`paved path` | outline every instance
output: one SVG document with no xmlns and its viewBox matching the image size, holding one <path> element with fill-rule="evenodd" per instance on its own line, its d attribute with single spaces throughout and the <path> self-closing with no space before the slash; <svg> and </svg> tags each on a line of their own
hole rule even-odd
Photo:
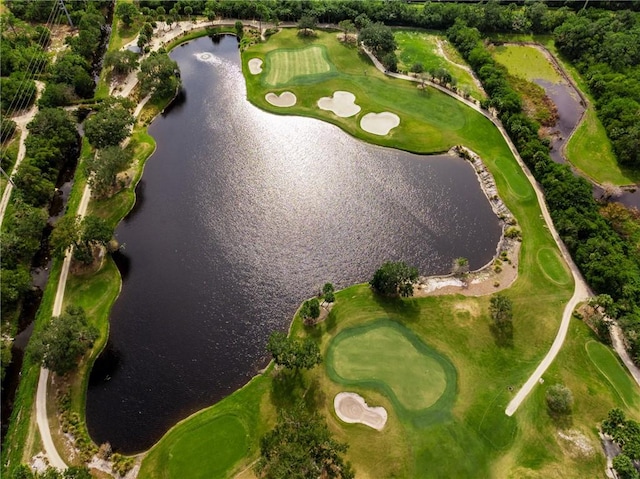
<svg viewBox="0 0 640 479">
<path fill-rule="evenodd" d="M 610 330 L 613 348 L 614 348 L 638 385 L 640 385 L 640 371 L 629 355 L 623 340 L 623 333 L 617 322 L 613 322 Z"/>
<path fill-rule="evenodd" d="M 425 83 L 457 99 L 480 113 L 494 123 L 507 143 L 511 151 L 534 189 L 544 219 L 548 229 L 559 248 L 564 259 L 571 271 L 575 285 L 574 292 L 564 309 L 559 329 L 550 349 L 536 369 L 508 405 L 504 413 L 509 416 L 513 415 L 523 401 L 529 394 L 556 357 L 561 348 L 566 337 L 573 311 L 579 303 L 586 300 L 593 295 L 589 287 L 585 281 L 556 230 L 548 210 L 541 188 L 523 161 L 514 145 L 500 121 L 488 112 L 482 109 L 476 104 L 439 85 L 426 80 Z M 423 81 L 406 75 L 387 72 L 384 67 L 369 51 L 365 50 L 377 68 L 389 76 L 419 82 Z"/>
<path fill-rule="evenodd" d="M 10 176 L 12 180 L 25 156 L 26 150 L 25 142 L 28 135 L 28 131 L 27 126 L 38 112 L 37 102 L 46 84 L 40 81 L 36 81 L 36 99 L 33 106 L 23 115 L 13 118 L 20 133 L 19 148 L 18 155 Z M 0 201 L 0 228 L 2 224 L 7 206 L 13 190 L 14 186 L 12 181 L 8 181 L 6 185 Z"/>
</svg>

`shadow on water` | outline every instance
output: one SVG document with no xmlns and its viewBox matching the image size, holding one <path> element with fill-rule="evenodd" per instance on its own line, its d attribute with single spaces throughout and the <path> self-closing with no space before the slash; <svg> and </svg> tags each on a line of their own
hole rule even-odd
<svg viewBox="0 0 640 479">
<path fill-rule="evenodd" d="M 138 183 L 135 190 L 136 200 L 132 208 L 129 212 L 124 218 L 124 222 L 128 222 L 133 220 L 136 215 L 144 208 L 145 200 L 145 195 L 146 183 L 143 177 Z"/>
<path fill-rule="evenodd" d="M 131 268 L 131 259 L 124 251 L 127 245 L 121 245 L 120 249 L 112 253 L 111 255 L 117 267 L 122 279 L 123 283 L 125 282 L 129 275 Z"/>
<path fill-rule="evenodd" d="M 90 386 L 108 381 L 115 375 L 119 368 L 121 360 L 119 352 L 114 348 L 112 343 L 109 340 L 103 351 L 94 363 L 89 383 Z"/>
</svg>

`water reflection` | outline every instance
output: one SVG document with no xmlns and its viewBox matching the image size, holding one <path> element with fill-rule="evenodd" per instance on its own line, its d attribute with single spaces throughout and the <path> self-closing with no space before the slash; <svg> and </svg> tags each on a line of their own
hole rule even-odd
<svg viewBox="0 0 640 479">
<path fill-rule="evenodd" d="M 367 280 L 384 260 L 405 260 L 424 273 L 446 272 L 455 256 L 468 256 L 472 267 L 480 267 L 493 256 L 501 231 L 470 165 L 455 157 L 424 157 L 364 144 L 331 125 L 311 119 L 270 115 L 247 103 L 236 40 L 226 36 L 217 45 L 205 37 L 171 53 L 180 65 L 187 102 L 155 121 L 149 131 L 157 139 L 157 150 L 145 167 L 144 205 L 131 221 L 122 222 L 116 236 L 126 247 L 122 258 L 131 258 L 126 282 L 111 314 L 110 341 L 118 357 L 117 368 L 93 372 L 87 400 L 87 420 L 91 435 L 98 444 L 109 440 L 115 448 L 129 453 L 146 449 L 182 417 L 217 401 L 239 387 L 267 361 L 263 346 L 270 331 L 285 329 L 298 304 L 329 280 L 342 287 Z"/>
</svg>

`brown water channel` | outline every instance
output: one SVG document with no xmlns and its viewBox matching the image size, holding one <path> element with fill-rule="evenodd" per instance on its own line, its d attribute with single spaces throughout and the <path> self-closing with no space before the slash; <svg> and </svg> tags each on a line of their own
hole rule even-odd
<svg viewBox="0 0 640 479">
<path fill-rule="evenodd" d="M 235 38 L 224 38 L 218 45 L 205 37 L 174 50 L 171 55 L 180 65 L 185 94 L 182 100 L 150 126 L 150 132 L 157 141 L 157 151 L 147 162 L 135 210 L 116 230 L 117 239 L 126 246 L 117 259 L 124 278 L 123 290 L 112 311 L 109 344 L 92 371 L 87 400 L 87 422 L 92 437 L 98 444 L 109 440 L 115 449 L 129 453 L 147 449 L 178 420 L 223 398 L 242 385 L 268 361 L 263 348 L 270 331 L 286 329 L 298 305 L 328 280 L 342 287 L 368 280 L 382 261 L 403 260 L 418 267 L 422 275 L 448 272 L 455 257 L 466 256 L 474 269 L 492 260 L 501 231 L 469 163 L 452 156 L 421 156 L 365 144 L 329 124 L 317 120 L 268 114 L 248 104 Z"/>
</svg>

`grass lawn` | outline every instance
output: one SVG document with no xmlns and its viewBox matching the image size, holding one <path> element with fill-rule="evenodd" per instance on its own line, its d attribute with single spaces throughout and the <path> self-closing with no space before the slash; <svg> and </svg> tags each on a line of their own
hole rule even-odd
<svg viewBox="0 0 640 479">
<path fill-rule="evenodd" d="M 584 119 L 568 143 L 565 151 L 568 158 L 577 168 L 599 183 L 603 184 L 607 183 L 622 186 L 636 183 L 640 181 L 640 172 L 630 170 L 619 165 L 603 126 L 598 118 L 593 105 L 589 103 Z"/>
<path fill-rule="evenodd" d="M 426 71 L 432 71 L 441 68 L 447 69 L 457 81 L 459 86 L 468 90 L 473 98 L 480 99 L 486 98 L 484 94 L 478 87 L 470 73 L 458 65 L 466 65 L 466 63 L 444 36 L 420 31 L 401 29 L 396 29 L 394 35 L 398 48 L 396 53 L 399 60 L 398 69 L 405 72 L 410 72 L 413 64 L 420 62 Z M 440 41 L 445 56 L 441 55 L 438 49 L 438 41 Z"/>
<path fill-rule="evenodd" d="M 264 82 L 266 86 L 277 87 L 285 85 L 292 81 L 303 82 L 311 77 L 316 81 L 320 78 L 324 78 L 331 70 L 331 66 L 326 57 L 326 50 L 319 46 L 310 46 L 304 49 L 282 50 L 272 51 L 267 56 L 265 61 L 266 67 L 265 66 Z"/>
</svg>

